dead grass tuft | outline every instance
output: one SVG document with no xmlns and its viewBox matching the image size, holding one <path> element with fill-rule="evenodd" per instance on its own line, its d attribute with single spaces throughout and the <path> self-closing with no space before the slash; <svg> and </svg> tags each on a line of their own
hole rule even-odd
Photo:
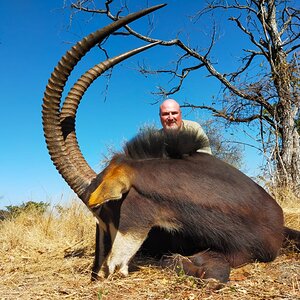
<svg viewBox="0 0 300 300">
<path fill-rule="evenodd" d="M 90 275 L 93 258 L 94 236 L 95 221 L 89 211 L 80 203 L 74 202 L 66 207 L 54 208 L 43 216 L 38 213 L 32 212 L 22 214 L 15 219 L 0 221 L 0 299 L 95 299 L 99 300 L 146 299 L 156 300 L 235 299 L 300 299 L 300 253 L 285 251 L 272 263 L 253 263 L 232 271 L 230 283 L 226 284 L 220 284 L 214 280 L 204 281 L 183 275 L 179 276 L 170 270 L 163 270 L 158 266 L 156 261 L 143 257 L 136 257 L 132 263 L 130 275 L 125 278 L 115 275 L 110 278 L 97 282 L 90 282 Z M 285 209 L 287 221 L 291 227 L 300 229 L 299 214 L 299 203 L 285 201 L 281 203 Z"/>
<path fill-rule="evenodd" d="M 282 208 L 284 212 L 285 218 L 285 224 L 288 226 L 295 228 L 300 228 L 300 198 L 295 195 L 291 189 L 285 188 L 276 188 L 272 189 L 272 194 L 273 196 Z"/>
</svg>

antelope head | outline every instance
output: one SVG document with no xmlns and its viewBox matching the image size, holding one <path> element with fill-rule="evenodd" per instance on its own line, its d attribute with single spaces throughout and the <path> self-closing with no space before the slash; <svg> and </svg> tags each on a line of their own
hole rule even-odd
<svg viewBox="0 0 300 300">
<path fill-rule="evenodd" d="M 44 133 L 49 153 L 54 164 L 61 175 L 82 201 L 88 206 L 93 206 L 98 205 L 106 200 L 117 199 L 121 198 L 123 192 L 130 188 L 130 178 L 119 176 L 125 173 L 116 164 L 110 167 L 111 172 L 107 171 L 103 174 L 97 175 L 93 169 L 88 165 L 81 152 L 78 144 L 75 129 L 75 122 L 77 110 L 80 102 L 84 94 L 92 82 L 104 72 L 122 61 L 159 43 L 154 43 L 135 49 L 100 63 L 95 66 L 82 75 L 71 89 L 63 102 L 62 99 L 62 93 L 68 79 L 73 69 L 80 60 L 95 46 L 115 31 L 119 29 L 123 26 L 152 12 L 166 5 L 162 4 L 126 16 L 103 28 L 98 30 L 84 38 L 75 45 L 61 58 L 50 77 L 44 95 L 42 111 Z M 105 194 L 111 184 L 115 187 L 113 191 Z M 114 182 L 115 178 L 114 174 L 121 178 L 121 182 Z"/>
</svg>

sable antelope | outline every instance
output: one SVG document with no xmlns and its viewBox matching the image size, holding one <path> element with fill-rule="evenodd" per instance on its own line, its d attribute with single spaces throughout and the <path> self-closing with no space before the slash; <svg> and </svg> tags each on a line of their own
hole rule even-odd
<svg viewBox="0 0 300 300">
<path fill-rule="evenodd" d="M 178 265 L 188 274 L 202 278 L 212 277 L 226 282 L 229 277 L 230 268 L 256 260 L 267 262 L 275 258 L 286 237 L 296 239 L 299 246 L 300 232 L 284 227 L 282 209 L 267 192 L 248 177 L 233 167 L 208 154 L 193 152 L 202 145 L 195 145 L 193 133 L 164 134 L 157 132 L 147 132 L 135 138 L 126 145 L 124 152 L 114 156 L 107 167 L 98 175 L 90 168 L 79 149 L 75 132 L 75 117 L 81 98 L 92 82 L 105 71 L 125 59 L 155 45 L 155 43 L 133 50 L 98 64 L 84 74 L 71 89 L 61 107 L 62 92 L 72 70 L 83 56 L 93 47 L 119 28 L 163 6 L 158 5 L 127 16 L 89 35 L 74 46 L 62 58 L 51 75 L 44 95 L 43 110 L 43 124 L 46 141 L 51 158 L 58 171 L 83 202 L 88 206 L 98 220 L 96 235 L 96 250 L 92 278 L 97 278 L 99 272 L 103 275 L 113 274 L 117 268 L 121 274 L 127 275 L 129 262 L 141 247 L 157 253 L 166 250 L 185 255 L 173 260 L 168 258 L 163 261 L 164 265 Z M 163 238 L 161 245 L 154 244 L 159 238 Z"/>
</svg>

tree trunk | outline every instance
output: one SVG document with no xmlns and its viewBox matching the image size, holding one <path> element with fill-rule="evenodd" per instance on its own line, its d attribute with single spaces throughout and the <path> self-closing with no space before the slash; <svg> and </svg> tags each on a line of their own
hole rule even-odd
<svg viewBox="0 0 300 300">
<path fill-rule="evenodd" d="M 293 82 L 292 67 L 287 63 L 285 53 L 281 51 L 275 51 L 277 55 L 274 61 L 274 69 L 273 74 L 275 87 L 277 90 L 279 100 L 277 108 L 277 118 L 279 122 L 279 129 L 281 144 L 278 152 L 276 156 L 277 168 L 277 182 L 278 186 L 288 187 L 292 189 L 296 194 L 300 195 L 300 146 L 299 135 L 296 124 L 296 120 L 299 109 L 299 96 L 297 92 L 293 91 Z"/>
<path fill-rule="evenodd" d="M 298 195 L 300 195 L 300 154 L 299 135 L 297 129 L 295 125 L 295 112 L 291 110 L 286 113 L 282 121 L 282 130 L 281 149 L 280 153 L 277 158 L 277 186 L 290 187 Z"/>
<path fill-rule="evenodd" d="M 278 31 L 276 16 L 276 6 L 274 0 L 268 0 L 268 10 L 264 11 L 266 19 L 268 23 L 267 30 L 272 41 L 271 46 L 269 49 L 271 55 L 270 60 L 274 85 L 277 92 L 278 100 L 277 109 L 275 118 L 279 126 L 277 134 L 281 142 L 276 154 L 277 176 L 277 185 L 279 186 L 291 188 L 296 194 L 300 195 L 300 152 L 299 135 L 296 124 L 296 120 L 299 109 L 300 103 L 297 78 L 293 77 L 293 69 L 291 64 L 287 60 L 287 53 L 283 50 L 282 45 L 281 35 Z"/>
</svg>

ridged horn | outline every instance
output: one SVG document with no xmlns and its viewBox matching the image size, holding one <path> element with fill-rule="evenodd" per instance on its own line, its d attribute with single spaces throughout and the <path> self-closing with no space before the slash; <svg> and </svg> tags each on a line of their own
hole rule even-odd
<svg viewBox="0 0 300 300">
<path fill-rule="evenodd" d="M 159 44 L 159 42 L 149 44 L 132 50 L 115 57 L 107 60 L 96 65 L 81 76 L 73 86 L 67 96 L 63 104 L 61 111 L 61 120 L 62 130 L 69 158 L 81 174 L 83 176 L 91 180 L 97 175 L 88 164 L 82 154 L 77 140 L 75 128 L 76 115 L 81 99 L 88 88 L 97 78 L 107 70 L 124 60 L 139 53 Z"/>
<path fill-rule="evenodd" d="M 49 153 L 54 164 L 61 175 L 78 196 L 83 199 L 85 190 L 90 185 L 92 175 L 85 176 L 76 165 L 70 155 L 65 143 L 65 137 L 62 129 L 60 108 L 63 89 L 73 69 L 85 54 L 93 47 L 105 39 L 109 35 L 123 26 L 166 5 L 162 4 L 131 14 L 103 28 L 92 33 L 83 39 L 70 49 L 61 59 L 51 75 L 44 94 L 42 110 L 43 128 L 47 146 Z"/>
</svg>

